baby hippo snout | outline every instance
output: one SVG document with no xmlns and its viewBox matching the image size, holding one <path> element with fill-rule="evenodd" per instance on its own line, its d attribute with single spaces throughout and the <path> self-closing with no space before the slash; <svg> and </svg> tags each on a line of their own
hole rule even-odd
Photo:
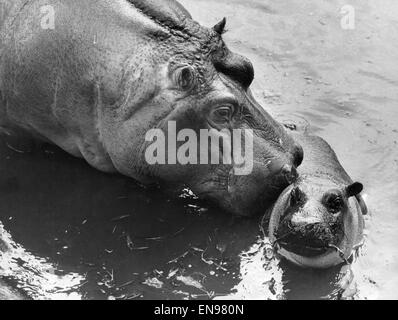
<svg viewBox="0 0 398 320">
<path fill-rule="evenodd" d="M 329 223 L 316 221 L 309 219 L 305 222 L 293 215 L 285 219 L 280 226 L 277 233 L 278 244 L 293 253 L 307 257 L 314 257 L 325 253 L 330 247 L 330 245 L 336 244 L 339 242 L 341 233 L 337 224 L 330 225 Z"/>
</svg>

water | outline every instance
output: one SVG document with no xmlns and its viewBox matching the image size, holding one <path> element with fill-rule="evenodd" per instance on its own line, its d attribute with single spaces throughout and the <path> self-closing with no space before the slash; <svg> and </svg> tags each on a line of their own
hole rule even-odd
<svg viewBox="0 0 398 320">
<path fill-rule="evenodd" d="M 33 152 L 21 153 L 9 149 L 3 138 L 0 142 L 0 219 L 13 242 L 12 259 L 2 259 L 0 266 L 5 282 L 14 288 L 21 288 L 30 297 L 39 299 L 58 298 L 83 299 L 207 299 L 211 298 L 292 299 L 307 299 L 335 298 L 337 270 L 319 271 L 305 271 L 279 261 L 270 253 L 269 246 L 261 231 L 259 218 L 248 220 L 235 219 L 188 197 L 173 199 L 156 190 L 142 189 L 129 179 L 120 176 L 103 174 L 52 146 L 46 146 Z M 290 0 L 283 3 L 259 0 L 232 1 L 182 0 L 200 23 L 211 26 L 226 16 L 228 20 L 226 39 L 231 48 L 249 57 L 254 62 L 256 77 L 252 90 L 268 111 L 281 121 L 293 123 L 323 137 L 333 146 L 343 165 L 354 179 L 364 183 L 367 203 L 371 213 L 367 220 L 367 240 L 353 268 L 357 288 L 356 299 L 396 299 L 398 282 L 398 217 L 397 213 L 398 142 L 398 40 L 398 4 L 392 0 L 376 1 L 350 1 L 356 10 L 356 30 L 343 30 L 340 26 L 340 10 L 345 1 L 306 1 Z"/>
</svg>

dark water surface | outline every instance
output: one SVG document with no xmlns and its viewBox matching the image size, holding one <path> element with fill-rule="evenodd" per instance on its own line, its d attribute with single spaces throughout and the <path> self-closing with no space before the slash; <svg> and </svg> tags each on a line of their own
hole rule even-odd
<svg viewBox="0 0 398 320">
<path fill-rule="evenodd" d="M 14 246 L 9 255 L 2 255 L 0 271 L 7 283 L 26 292 L 29 297 L 44 299 L 68 298 L 75 299 L 185 299 L 233 298 L 262 299 L 304 299 L 335 298 L 337 270 L 311 271 L 298 269 L 274 258 L 259 226 L 259 219 L 247 220 L 235 219 L 214 209 L 205 207 L 189 196 L 173 199 L 154 189 L 143 189 L 126 177 L 103 174 L 52 146 L 45 146 L 34 151 L 21 153 L 7 147 L 7 142 L 3 138 L 0 142 L 0 218 Z M 343 165 L 355 180 L 361 181 L 366 185 L 365 196 L 372 213 L 367 219 L 366 243 L 353 267 L 357 290 L 353 298 L 398 298 L 398 214 L 398 150 L 398 3 L 391 1 L 350 1 L 356 9 L 356 29 L 348 31 L 340 28 L 340 9 L 345 3 L 341 1 L 282 1 L 232 1 L 182 0 L 200 23 L 211 26 L 226 15 L 228 22 L 226 40 L 233 49 L 248 56 L 255 64 L 256 78 L 253 88 L 255 95 L 271 113 L 281 121 L 294 123 L 327 139 L 336 151 Z"/>
</svg>

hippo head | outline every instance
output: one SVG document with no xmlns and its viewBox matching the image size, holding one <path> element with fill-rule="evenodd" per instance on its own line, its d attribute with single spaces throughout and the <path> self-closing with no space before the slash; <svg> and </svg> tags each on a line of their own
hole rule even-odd
<svg viewBox="0 0 398 320">
<path fill-rule="evenodd" d="M 222 38 L 225 25 L 225 19 L 212 28 L 205 28 L 194 22 L 183 8 L 174 1 L 129 1 L 133 7 L 150 18 L 143 47 L 126 59 L 124 77 L 120 86 L 124 89 L 122 106 L 104 115 L 103 137 L 112 162 L 118 171 L 146 184 L 154 183 L 175 189 L 190 188 L 198 197 L 214 202 L 222 208 L 237 215 L 247 216 L 260 212 L 286 188 L 296 175 L 296 167 L 300 165 L 303 157 L 303 150 L 282 127 L 256 101 L 249 88 L 254 78 L 253 66 L 248 59 L 232 52 L 227 48 Z M 232 153 L 239 143 L 243 154 L 245 150 L 252 153 L 252 157 L 243 159 L 248 162 L 222 161 L 227 154 Z M 220 141 L 227 136 L 234 137 L 229 145 Z M 238 172 L 243 165 L 247 170 L 243 173 Z M 199 158 L 206 154 L 208 161 Z M 220 145 L 211 143 L 218 140 Z"/>
<path fill-rule="evenodd" d="M 355 246 L 359 244 L 362 237 L 363 223 L 362 212 L 359 201 L 355 200 L 363 188 L 362 184 L 357 182 L 343 187 L 339 184 L 320 178 L 302 180 L 287 188 L 281 195 L 273 209 L 269 226 L 269 234 L 279 253 L 289 260 L 303 267 L 326 268 L 339 264 L 346 260 L 351 256 Z"/>
</svg>

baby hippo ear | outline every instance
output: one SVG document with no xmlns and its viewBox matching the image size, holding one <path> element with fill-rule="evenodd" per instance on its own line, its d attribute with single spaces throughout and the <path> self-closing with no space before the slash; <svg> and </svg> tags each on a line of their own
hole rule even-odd
<svg viewBox="0 0 398 320">
<path fill-rule="evenodd" d="M 351 197 L 356 196 L 362 192 L 363 188 L 363 187 L 362 183 L 356 182 L 346 187 L 346 193 L 348 198 Z"/>
</svg>

